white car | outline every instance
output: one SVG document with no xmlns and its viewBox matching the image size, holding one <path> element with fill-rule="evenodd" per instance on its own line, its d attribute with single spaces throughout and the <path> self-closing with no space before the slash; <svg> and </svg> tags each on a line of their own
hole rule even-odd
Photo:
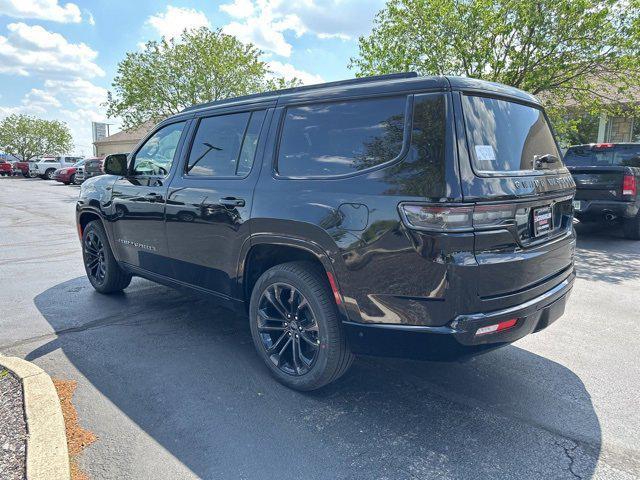
<svg viewBox="0 0 640 480">
<path fill-rule="evenodd" d="M 56 157 L 45 157 L 35 162 L 29 162 L 29 175 L 31 178 L 38 176 L 44 179 L 53 180 L 55 171 L 61 168 L 71 167 L 80 160 L 83 158 L 81 157 L 60 156 Z"/>
</svg>

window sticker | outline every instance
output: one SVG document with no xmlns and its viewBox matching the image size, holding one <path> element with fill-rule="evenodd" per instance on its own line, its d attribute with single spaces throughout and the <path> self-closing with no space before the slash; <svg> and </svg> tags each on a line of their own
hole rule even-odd
<svg viewBox="0 0 640 480">
<path fill-rule="evenodd" d="M 482 161 L 496 161 L 495 151 L 491 145 L 475 145 L 475 151 L 477 160 Z"/>
</svg>

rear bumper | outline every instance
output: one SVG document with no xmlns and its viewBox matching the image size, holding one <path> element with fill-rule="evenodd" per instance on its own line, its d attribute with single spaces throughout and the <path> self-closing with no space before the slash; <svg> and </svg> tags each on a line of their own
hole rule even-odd
<svg viewBox="0 0 640 480">
<path fill-rule="evenodd" d="M 381 356 L 387 356 L 431 360 L 452 360 L 494 349 L 511 343 L 529 334 L 542 330 L 562 316 L 575 279 L 573 271 L 570 276 L 551 289 L 533 299 L 519 305 L 493 312 L 464 315 L 460 315 L 447 325 L 439 327 L 392 324 L 365 324 L 353 322 L 344 322 L 344 327 L 353 353 Z M 516 318 L 518 322 L 509 330 L 479 336 L 475 334 L 479 328 Z"/>
<path fill-rule="evenodd" d="M 585 200 L 576 198 L 581 204 L 580 210 L 575 210 L 575 215 L 579 220 L 588 221 L 597 221 L 604 220 L 607 214 L 617 217 L 626 218 L 630 218 L 636 216 L 639 210 L 637 202 L 614 201 L 606 200 Z"/>
</svg>

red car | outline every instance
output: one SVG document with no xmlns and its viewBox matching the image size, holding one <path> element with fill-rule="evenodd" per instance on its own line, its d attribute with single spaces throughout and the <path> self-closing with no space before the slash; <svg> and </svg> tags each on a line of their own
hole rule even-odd
<svg viewBox="0 0 640 480">
<path fill-rule="evenodd" d="M 80 160 L 70 167 L 66 167 L 56 170 L 53 177 L 56 181 L 64 183 L 66 185 L 75 184 L 76 176 L 77 169 L 84 164 L 85 160 Z"/>
<path fill-rule="evenodd" d="M 13 174 L 13 168 L 12 164 L 5 160 L 0 160 L 0 175 L 3 176 L 12 176 Z"/>
<path fill-rule="evenodd" d="M 25 177 L 30 177 L 29 165 L 29 161 L 19 161 L 14 163 L 14 168 L 15 170 L 20 172 Z"/>
</svg>

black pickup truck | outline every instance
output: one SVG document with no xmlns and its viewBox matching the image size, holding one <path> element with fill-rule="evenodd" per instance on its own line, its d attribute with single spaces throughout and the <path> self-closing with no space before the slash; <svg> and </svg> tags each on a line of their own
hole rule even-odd
<svg viewBox="0 0 640 480">
<path fill-rule="evenodd" d="M 570 147 L 565 154 L 564 160 L 576 183 L 577 191 L 574 202 L 575 217 L 584 222 L 622 223 L 626 238 L 640 240 L 640 198 L 639 194 L 640 176 L 640 143 L 598 143 Z"/>
</svg>

